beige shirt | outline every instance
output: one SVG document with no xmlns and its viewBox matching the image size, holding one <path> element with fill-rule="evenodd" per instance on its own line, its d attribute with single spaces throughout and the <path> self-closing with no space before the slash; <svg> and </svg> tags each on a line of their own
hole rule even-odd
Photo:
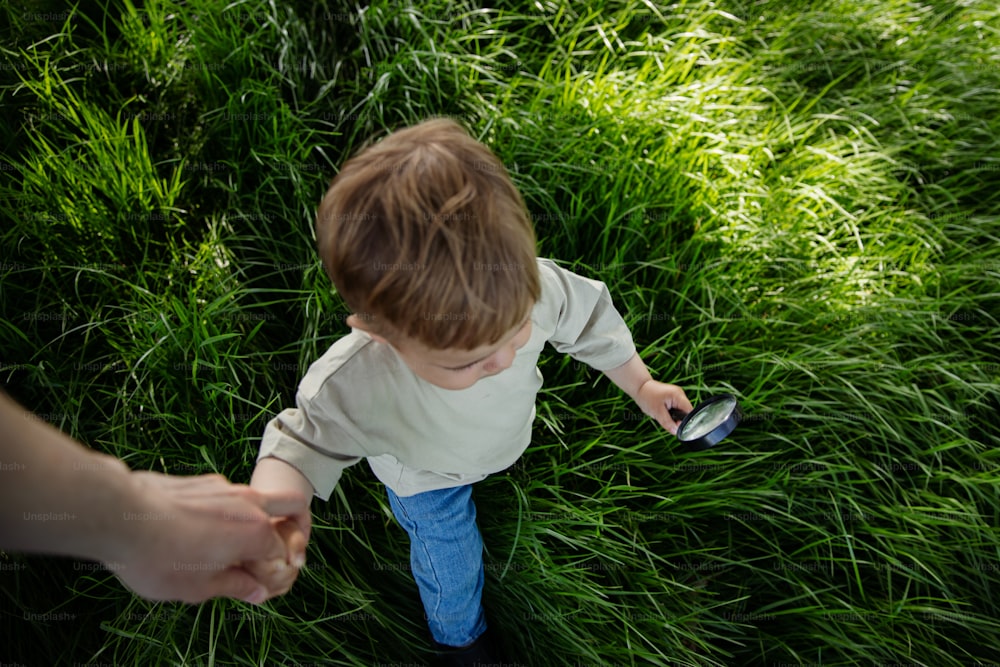
<svg viewBox="0 0 1000 667">
<path fill-rule="evenodd" d="M 560 268 L 550 260 L 538 258 L 542 295 L 531 312 L 532 334 L 527 343 L 518 350 L 512 366 L 463 390 L 444 390 L 417 377 L 388 345 L 375 342 L 368 334 L 356 329 L 333 344 L 319 360 L 312 364 L 298 387 L 295 408 L 285 409 L 266 425 L 258 458 L 275 457 L 295 467 L 311 482 L 317 496 L 328 499 L 346 468 L 366 457 L 376 477 L 400 496 L 473 483 L 513 465 L 529 445 L 535 412 L 535 397 L 544 380 L 536 364 L 545 343 L 603 372 L 625 364 L 636 352 L 630 332 L 613 304 L 606 285 Z"/>
</svg>

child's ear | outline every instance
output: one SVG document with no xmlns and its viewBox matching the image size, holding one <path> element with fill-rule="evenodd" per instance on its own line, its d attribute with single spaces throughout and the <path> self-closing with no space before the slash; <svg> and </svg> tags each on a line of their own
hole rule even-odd
<svg viewBox="0 0 1000 667">
<path fill-rule="evenodd" d="M 388 341 L 383 337 L 366 327 L 362 318 L 360 318 L 354 314 L 349 314 L 345 321 L 349 327 L 359 329 L 366 332 L 376 341 L 384 344 L 388 344 Z"/>
</svg>

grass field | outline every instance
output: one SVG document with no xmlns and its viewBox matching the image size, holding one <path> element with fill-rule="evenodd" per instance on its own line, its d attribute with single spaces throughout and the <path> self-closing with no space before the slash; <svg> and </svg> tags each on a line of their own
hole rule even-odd
<svg viewBox="0 0 1000 667">
<path fill-rule="evenodd" d="M 0 208 L 0 368 L 7 390 L 49 422 L 136 468 L 184 474 L 216 471 L 247 482 L 264 423 L 291 401 L 305 367 L 346 331 L 345 310 L 319 266 L 312 231 L 315 207 L 339 164 L 369 138 L 433 115 L 455 116 L 499 155 L 525 196 L 539 235 L 539 253 L 607 283 L 656 379 L 681 384 L 694 402 L 725 390 L 739 396 L 747 418 L 730 440 L 706 453 L 684 453 L 599 373 L 558 354 L 545 355 L 533 444 L 515 469 L 476 486 L 487 557 L 486 604 L 491 621 L 521 665 L 987 665 L 1000 663 L 1000 12 L 989 0 L 776 2 L 501 2 L 487 10 L 462 2 L 247 2 L 102 0 L 77 6 L 9 1 L 0 6 Z M 30 665 L 417 665 L 429 658 L 425 622 L 408 566 L 407 542 L 367 466 L 349 471 L 330 503 L 315 502 L 310 562 L 291 593 L 258 608 L 224 599 L 199 606 L 148 603 L 132 597 L 108 572 L 84 561 L 3 554 L 0 563 L 0 660 Z"/>
</svg>

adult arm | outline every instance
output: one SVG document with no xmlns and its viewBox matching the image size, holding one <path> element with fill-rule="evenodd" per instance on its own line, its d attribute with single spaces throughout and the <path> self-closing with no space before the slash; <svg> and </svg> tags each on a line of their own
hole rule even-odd
<svg viewBox="0 0 1000 667">
<path fill-rule="evenodd" d="M 289 515 L 299 522 L 308 512 L 308 500 L 296 491 L 266 493 L 230 483 L 220 475 L 177 477 L 150 472 L 133 472 L 120 460 L 84 447 L 0 393 L 0 549 L 76 556 L 101 561 L 136 593 L 150 599 L 198 602 L 221 595 L 258 603 L 275 594 L 250 575 L 243 562 L 295 558 L 272 523 L 270 515 Z"/>
</svg>

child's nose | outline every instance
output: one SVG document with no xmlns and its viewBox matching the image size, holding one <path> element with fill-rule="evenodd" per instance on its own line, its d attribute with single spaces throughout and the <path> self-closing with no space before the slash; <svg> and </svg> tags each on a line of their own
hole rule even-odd
<svg viewBox="0 0 1000 667">
<path fill-rule="evenodd" d="M 509 368 L 513 361 L 513 353 L 508 352 L 506 349 L 496 351 L 490 359 L 483 364 L 483 370 L 492 375 L 500 372 Z"/>
<path fill-rule="evenodd" d="M 496 352 L 493 360 L 491 360 L 492 364 L 499 370 L 505 370 L 511 366 L 514 360 L 517 351 L 513 345 L 508 345 Z"/>
</svg>

